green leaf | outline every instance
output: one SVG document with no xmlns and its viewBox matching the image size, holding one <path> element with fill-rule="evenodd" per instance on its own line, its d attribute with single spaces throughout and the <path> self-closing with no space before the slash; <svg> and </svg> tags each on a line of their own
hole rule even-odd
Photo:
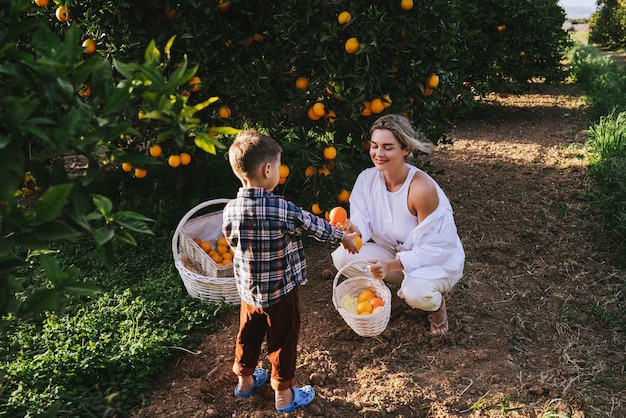
<svg viewBox="0 0 626 418">
<path fill-rule="evenodd" d="M 0 180 L 0 201 L 5 201 L 10 198 L 23 180 L 25 172 L 25 163 L 26 161 L 24 155 L 17 146 L 10 146 L 0 150 Z"/>
<path fill-rule="evenodd" d="M 97 229 L 92 230 L 92 234 L 95 241 L 98 246 L 101 247 L 110 242 L 114 238 L 115 234 L 113 229 L 105 227 L 95 228 Z"/>
<path fill-rule="evenodd" d="M 171 47 L 172 47 L 176 37 L 176 35 L 173 35 L 167 42 L 164 49 L 166 56 L 169 61 L 170 58 L 170 53 Z"/>
<path fill-rule="evenodd" d="M 153 221 L 153 220 L 144 216 L 138 213 L 130 211 L 123 211 L 113 215 L 113 219 L 119 224 L 124 227 L 132 231 L 147 234 L 153 235 L 153 233 L 148 227 L 146 222 Z"/>
<path fill-rule="evenodd" d="M 63 184 L 56 185 L 47 189 L 44 194 L 35 206 L 34 211 L 35 215 L 34 224 L 42 224 L 58 217 L 60 214 L 67 201 L 74 184 L 70 183 L 65 183 Z"/>
<path fill-rule="evenodd" d="M 112 213 L 113 205 L 111 201 L 108 197 L 102 195 L 96 194 L 92 194 L 92 200 L 94 204 L 100 213 L 105 217 L 109 217 Z"/>
</svg>

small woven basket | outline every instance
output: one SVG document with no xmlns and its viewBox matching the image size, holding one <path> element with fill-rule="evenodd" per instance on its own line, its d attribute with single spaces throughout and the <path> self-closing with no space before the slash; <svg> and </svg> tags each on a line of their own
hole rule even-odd
<svg viewBox="0 0 626 418">
<path fill-rule="evenodd" d="M 339 270 L 336 275 L 333 282 L 333 303 L 336 309 L 344 320 L 352 329 L 357 334 L 364 337 L 370 337 L 379 335 L 385 330 L 389 321 L 391 312 L 391 291 L 382 280 L 378 280 L 366 275 L 365 270 L 363 276 L 346 279 L 339 283 L 339 279 L 347 267 L 352 267 L 356 264 L 366 264 L 365 262 L 357 261 L 348 264 Z M 385 302 L 384 306 L 375 312 L 365 315 L 354 314 L 342 308 L 341 303 L 341 298 L 347 294 L 357 297 L 360 293 L 367 289 L 372 291 Z"/>
<path fill-rule="evenodd" d="M 172 251 L 175 264 L 187 291 L 190 296 L 207 302 L 223 302 L 233 304 L 240 304 L 240 299 L 233 274 L 232 265 L 220 266 L 192 239 L 196 237 L 206 241 L 215 242 L 222 234 L 222 210 L 213 211 L 199 216 L 193 217 L 198 211 L 211 206 L 222 206 L 231 200 L 222 198 L 204 202 L 191 209 L 179 222 L 172 239 Z"/>
</svg>

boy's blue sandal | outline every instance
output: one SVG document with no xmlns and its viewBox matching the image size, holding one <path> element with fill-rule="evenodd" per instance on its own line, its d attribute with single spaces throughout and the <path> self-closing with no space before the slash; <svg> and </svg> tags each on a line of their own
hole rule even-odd
<svg viewBox="0 0 626 418">
<path fill-rule="evenodd" d="M 285 412 L 293 412 L 296 408 L 303 407 L 311 403 L 315 396 L 314 389 L 310 385 L 306 385 L 301 388 L 291 387 L 294 396 L 293 400 L 290 404 L 283 408 L 276 408 L 278 412 L 284 413 Z"/>
<path fill-rule="evenodd" d="M 247 398 L 258 388 L 267 382 L 269 376 L 267 371 L 261 368 L 256 368 L 253 373 L 252 377 L 254 381 L 253 387 L 246 392 L 238 392 L 238 383 L 235 387 L 234 391 L 234 395 L 239 398 Z"/>
</svg>

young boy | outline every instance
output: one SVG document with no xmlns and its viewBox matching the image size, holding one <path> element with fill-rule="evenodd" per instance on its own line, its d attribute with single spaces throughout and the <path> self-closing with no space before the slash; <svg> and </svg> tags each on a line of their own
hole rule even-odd
<svg viewBox="0 0 626 418">
<path fill-rule="evenodd" d="M 316 394 L 310 384 L 300 388 L 294 386 L 300 319 L 298 285 L 306 283 L 306 264 L 301 235 L 306 232 L 319 240 L 334 243 L 340 242 L 348 252 L 357 252 L 355 234 L 347 234 L 271 191 L 278 185 L 282 149 L 275 140 L 255 130 L 248 130 L 239 134 L 230 147 L 228 153 L 230 165 L 242 184 L 235 198 L 223 210 L 223 232 L 230 246 L 234 249 L 233 268 L 239 294 L 241 298 L 240 323 L 236 344 L 233 371 L 239 377 L 234 396 L 246 398 L 269 379 L 267 370 L 256 368 L 260 355 L 263 339 L 267 337 L 268 356 L 272 366 L 270 383 L 275 392 L 275 406 L 278 412 L 290 412 L 311 402 Z"/>
</svg>

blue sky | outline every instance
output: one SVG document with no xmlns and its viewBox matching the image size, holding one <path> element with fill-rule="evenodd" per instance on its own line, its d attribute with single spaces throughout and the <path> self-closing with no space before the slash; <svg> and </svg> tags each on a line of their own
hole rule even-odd
<svg viewBox="0 0 626 418">
<path fill-rule="evenodd" d="M 566 13 L 572 14 L 574 18 L 585 17 L 589 17 L 596 9 L 597 5 L 595 0 L 559 0 L 559 4 L 565 9 Z M 582 16 L 581 13 L 585 15 L 587 16 Z"/>
</svg>

